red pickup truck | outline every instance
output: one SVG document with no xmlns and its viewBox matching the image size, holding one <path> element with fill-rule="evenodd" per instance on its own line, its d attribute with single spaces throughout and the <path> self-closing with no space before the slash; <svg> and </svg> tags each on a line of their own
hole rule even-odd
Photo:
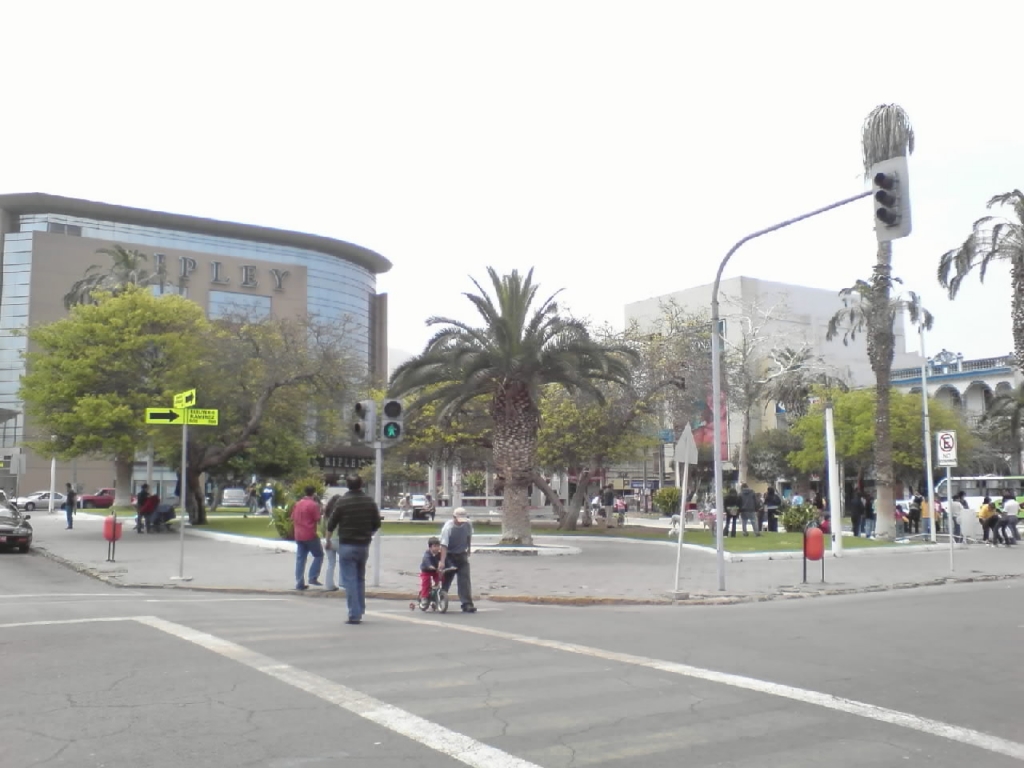
<svg viewBox="0 0 1024 768">
<path fill-rule="evenodd" d="M 101 488 L 94 494 L 83 494 L 79 496 L 78 502 L 80 508 L 100 508 L 104 509 L 109 508 L 113 505 L 115 494 L 115 488 Z"/>
</svg>

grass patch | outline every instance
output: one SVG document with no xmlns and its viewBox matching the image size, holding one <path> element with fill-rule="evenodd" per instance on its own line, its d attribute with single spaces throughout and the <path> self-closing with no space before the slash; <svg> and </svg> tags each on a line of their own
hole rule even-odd
<svg viewBox="0 0 1024 768">
<path fill-rule="evenodd" d="M 574 531 L 559 531 L 548 525 L 533 526 L 535 536 L 555 535 L 588 538 L 628 538 L 657 541 L 671 541 L 665 529 L 637 526 L 628 526 L 606 530 L 585 528 Z M 765 533 L 758 537 L 725 537 L 725 550 L 731 552 L 796 551 L 802 550 L 802 533 Z M 227 518 L 210 517 L 208 524 L 202 529 L 238 535 L 274 539 L 278 538 L 277 532 L 267 517 Z M 387 521 L 382 526 L 382 532 L 388 536 L 428 537 L 439 533 L 442 522 L 403 522 Z M 711 531 L 686 531 L 685 543 L 714 548 L 716 543 Z M 857 548 L 891 546 L 888 542 L 852 537 L 843 537 L 843 548 Z M 501 535 L 501 525 L 474 523 L 474 532 L 480 535 Z"/>
</svg>

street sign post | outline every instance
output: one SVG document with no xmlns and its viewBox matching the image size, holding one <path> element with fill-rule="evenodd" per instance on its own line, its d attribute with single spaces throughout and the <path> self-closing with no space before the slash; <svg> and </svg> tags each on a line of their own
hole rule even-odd
<svg viewBox="0 0 1024 768">
<path fill-rule="evenodd" d="M 698 464 L 698 452 L 691 426 L 688 422 L 675 446 L 675 455 L 677 487 L 681 490 L 680 511 L 680 521 L 677 544 L 677 555 L 673 591 L 678 592 L 681 567 L 682 547 L 684 540 L 688 494 L 688 482 L 689 466 Z M 680 464 L 682 464 L 682 471 L 680 479 Z"/>
<path fill-rule="evenodd" d="M 145 413 L 145 424 L 182 425 L 182 451 L 179 500 L 181 516 L 179 520 L 180 541 L 179 574 L 170 578 L 179 581 L 191 581 L 191 577 L 185 577 L 184 572 L 184 519 L 186 515 L 188 426 L 216 426 L 219 422 L 219 411 L 215 409 L 200 409 L 192 407 L 196 402 L 196 388 L 173 395 L 174 408 L 162 407 L 146 408 Z"/>
<path fill-rule="evenodd" d="M 145 423 L 150 424 L 169 424 L 176 425 L 185 423 L 182 409 L 176 408 L 159 407 L 157 408 L 147 408 L 145 412 Z"/>
<path fill-rule="evenodd" d="M 958 454 L 957 433 L 951 430 L 945 430 L 936 432 L 937 460 L 937 465 L 941 467 L 954 467 L 958 465 Z"/>
<path fill-rule="evenodd" d="M 937 460 L 937 465 L 946 468 L 946 501 L 945 508 L 950 546 L 950 571 L 954 571 L 954 526 L 953 503 L 953 492 L 951 480 L 951 468 L 958 465 L 958 449 L 957 432 L 950 430 L 936 432 Z M 934 508 L 932 510 L 932 518 L 933 531 L 937 524 L 939 519 Z"/>
<path fill-rule="evenodd" d="M 196 389 L 192 389 L 187 391 L 180 393 L 174 395 L 173 402 L 175 408 L 185 408 L 194 406 L 196 401 Z"/>
</svg>

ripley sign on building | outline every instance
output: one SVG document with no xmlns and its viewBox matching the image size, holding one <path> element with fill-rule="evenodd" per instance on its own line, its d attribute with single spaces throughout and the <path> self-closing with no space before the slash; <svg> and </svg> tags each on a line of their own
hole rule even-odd
<svg viewBox="0 0 1024 768">
<path fill-rule="evenodd" d="M 255 265 L 242 265 L 238 267 L 239 272 L 237 285 L 242 288 L 255 289 L 260 285 L 260 268 Z M 209 265 L 210 285 L 227 286 L 233 283 L 223 262 L 219 261 L 211 261 Z M 198 263 L 195 258 L 188 256 L 178 256 L 178 277 L 184 281 L 191 279 L 198 269 Z M 266 271 L 273 283 L 273 290 L 280 292 L 284 291 L 284 283 L 291 273 L 287 270 L 269 267 Z M 153 253 L 156 268 L 170 274 L 166 255 L 162 253 Z"/>
</svg>

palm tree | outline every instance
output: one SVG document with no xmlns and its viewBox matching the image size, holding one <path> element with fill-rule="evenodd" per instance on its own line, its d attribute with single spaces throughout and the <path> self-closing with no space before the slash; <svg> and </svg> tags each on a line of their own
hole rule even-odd
<svg viewBox="0 0 1024 768">
<path fill-rule="evenodd" d="M 69 310 L 75 305 L 91 303 L 93 294 L 99 291 L 108 291 L 116 294 L 127 285 L 141 286 L 154 285 L 163 285 L 166 281 L 166 269 L 161 264 L 154 273 L 147 269 L 148 258 L 146 254 L 134 249 L 129 250 L 120 245 L 115 245 L 111 247 L 98 249 L 95 253 L 109 256 L 112 260 L 112 266 L 106 270 L 100 265 L 92 265 L 87 268 L 83 277 L 75 282 L 64 298 L 65 308 Z"/>
<path fill-rule="evenodd" d="M 892 286 L 903 282 L 898 278 L 893 278 L 887 269 L 884 280 L 880 276 L 880 270 L 876 265 L 871 283 L 860 279 L 852 286 L 839 292 L 845 306 L 829 320 L 825 339 L 831 340 L 841 335 L 844 344 L 848 344 L 859 335 L 866 335 L 868 357 L 876 378 L 874 469 L 876 486 L 876 510 L 893 510 L 892 488 L 894 476 L 891 434 L 889 424 L 891 385 L 890 374 L 895 351 L 894 327 L 897 316 L 905 312 L 915 326 L 931 329 L 935 317 L 921 305 L 920 296 L 914 292 L 892 296 Z M 894 522 L 890 514 L 878 514 L 876 533 L 887 536 L 893 530 Z"/>
<path fill-rule="evenodd" d="M 941 255 L 938 270 L 938 279 L 941 285 L 948 290 L 949 297 L 954 300 L 966 276 L 977 266 L 980 280 L 984 281 L 988 267 L 993 261 L 1000 260 L 1009 262 L 1012 306 L 1012 330 L 1017 368 L 1024 371 L 1024 193 L 1016 189 L 1010 192 L 994 196 L 986 203 L 989 210 L 995 206 L 1009 206 L 1013 212 L 1012 219 L 986 215 L 974 222 L 971 233 L 959 247 Z"/>
<path fill-rule="evenodd" d="M 997 438 L 1006 438 L 1010 449 L 1010 475 L 1024 471 L 1022 464 L 1022 428 L 1024 424 L 1024 387 L 1012 391 L 998 393 L 993 399 L 982 420 L 982 426 L 992 430 Z M 981 439 L 986 442 L 986 435 L 982 434 Z"/>
<path fill-rule="evenodd" d="M 895 350 L 895 336 L 893 330 L 894 314 L 890 300 L 890 292 L 892 285 L 892 242 L 878 243 L 875 263 L 869 287 L 871 298 L 861 307 L 869 313 L 864 317 L 868 343 L 869 360 L 876 379 L 876 397 L 874 471 L 876 484 L 876 508 L 880 510 L 893 510 L 893 489 L 894 475 L 892 441 L 889 422 L 890 412 L 891 371 Z M 872 166 L 879 162 L 914 153 L 915 135 L 908 115 L 898 104 L 877 105 L 869 114 L 862 125 L 862 158 L 865 175 L 869 173 Z M 878 534 L 886 534 L 892 525 L 892 517 L 881 513 L 878 517 Z"/>
<path fill-rule="evenodd" d="M 502 277 L 488 267 L 494 295 L 490 295 L 474 280 L 478 293 L 465 293 L 484 321 L 480 328 L 446 317 L 430 317 L 426 324 L 443 326 L 427 344 L 422 353 L 395 369 L 389 387 L 392 397 L 415 396 L 413 407 L 436 401 L 439 419 L 481 395 L 488 396 L 493 427 L 492 448 L 495 468 L 505 481 L 502 543 L 532 545 L 527 493 L 534 476 L 539 419 L 540 389 L 547 384 L 558 384 L 571 393 L 579 392 L 604 402 L 598 382 L 628 382 L 630 353 L 626 348 L 597 343 L 582 323 L 560 316 L 554 295 L 536 306 L 538 286 L 533 283 L 533 269 L 523 277 L 516 271 Z"/>
</svg>

